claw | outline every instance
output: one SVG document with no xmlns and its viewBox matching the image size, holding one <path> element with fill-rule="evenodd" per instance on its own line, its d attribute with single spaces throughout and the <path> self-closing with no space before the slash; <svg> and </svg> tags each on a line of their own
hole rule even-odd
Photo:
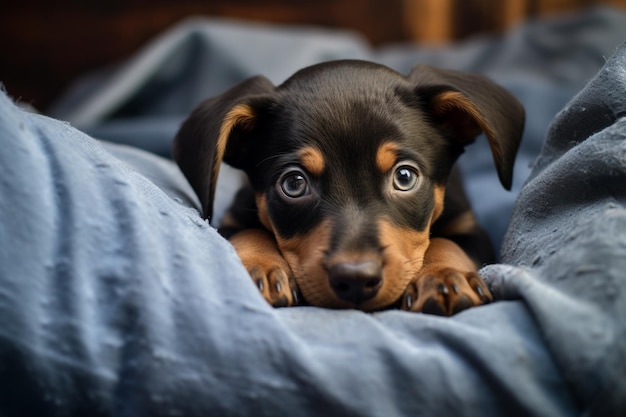
<svg viewBox="0 0 626 417">
<path fill-rule="evenodd" d="M 263 297 L 269 304 L 277 307 L 298 304 L 301 298 L 298 288 L 291 275 L 288 267 L 281 258 L 276 257 L 258 262 L 254 259 L 250 261 L 242 258 L 244 264 L 253 283 L 258 289 Z"/>
<path fill-rule="evenodd" d="M 412 299 L 411 295 L 407 295 L 406 297 L 406 301 L 407 309 L 411 310 L 413 300 Z"/>
<path fill-rule="evenodd" d="M 476 285 L 474 289 L 481 299 L 482 301 L 486 301 L 487 298 L 484 292 L 484 291 L 480 285 Z"/>
</svg>

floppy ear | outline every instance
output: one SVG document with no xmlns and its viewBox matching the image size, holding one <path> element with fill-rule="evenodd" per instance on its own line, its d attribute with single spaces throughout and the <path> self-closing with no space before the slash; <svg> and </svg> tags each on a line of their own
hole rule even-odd
<svg viewBox="0 0 626 417">
<path fill-rule="evenodd" d="M 408 77 L 416 86 L 415 92 L 425 103 L 434 121 L 438 125 L 463 145 L 471 144 L 481 132 L 485 133 L 489 143 L 500 181 L 506 189 L 511 189 L 513 166 L 516 153 L 522 136 L 525 118 L 525 113 L 521 104 L 510 93 L 487 78 L 481 75 L 449 70 L 445 70 L 419 64 L 414 66 Z"/>
<path fill-rule="evenodd" d="M 246 80 L 220 95 L 209 99 L 200 104 L 184 122 L 178 132 L 173 143 L 172 153 L 174 158 L 197 194 L 202 205 L 203 217 L 209 220 L 212 216 L 213 203 L 220 166 L 226 154 L 232 154 L 233 165 L 237 167 L 237 159 L 235 149 L 244 145 L 244 140 L 252 131 L 258 120 L 258 111 L 269 98 L 269 93 L 275 92 L 275 87 L 266 77 L 258 76 Z"/>
</svg>

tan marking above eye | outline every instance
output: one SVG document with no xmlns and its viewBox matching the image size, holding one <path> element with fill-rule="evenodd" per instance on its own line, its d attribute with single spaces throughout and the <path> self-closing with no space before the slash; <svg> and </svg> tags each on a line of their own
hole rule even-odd
<svg viewBox="0 0 626 417">
<path fill-rule="evenodd" d="M 376 162 L 377 166 L 381 173 L 387 173 L 395 164 L 397 159 L 397 155 L 398 147 L 395 143 L 389 142 L 385 142 L 378 148 L 376 156 Z"/>
<path fill-rule="evenodd" d="M 310 146 L 304 148 L 298 152 L 298 156 L 303 167 L 310 173 L 317 176 L 321 175 L 325 168 L 325 159 L 322 153 L 317 148 Z"/>
</svg>

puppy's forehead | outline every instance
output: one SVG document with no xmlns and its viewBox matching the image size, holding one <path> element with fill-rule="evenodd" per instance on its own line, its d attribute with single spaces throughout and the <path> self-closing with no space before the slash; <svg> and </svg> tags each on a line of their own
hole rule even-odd
<svg viewBox="0 0 626 417">
<path fill-rule="evenodd" d="M 290 97 L 284 102 L 280 112 L 281 116 L 277 118 L 277 133 L 287 145 L 292 145 L 298 152 L 298 156 L 310 164 L 319 164 L 320 159 L 348 159 L 368 157 L 375 158 L 378 148 L 384 143 L 392 141 L 403 141 L 419 136 L 416 129 L 426 124 L 422 115 L 405 105 L 399 98 L 388 92 L 368 90 L 362 94 L 352 89 L 337 89 L 333 92 L 326 88 L 324 92 L 309 92 L 303 96 Z M 387 146 L 387 154 L 391 153 L 391 148 Z"/>
<path fill-rule="evenodd" d="M 348 87 L 352 85 L 360 85 L 368 88 L 375 87 L 381 87 L 385 85 L 407 81 L 405 76 L 385 66 L 371 62 L 352 60 L 328 62 L 315 65 L 302 69 L 294 74 L 282 84 L 281 88 L 290 89 L 299 89 L 304 92 L 314 86 L 320 88 L 326 86 L 332 87 L 333 85 Z"/>
<path fill-rule="evenodd" d="M 400 149 L 411 149 L 417 153 L 432 152 L 427 143 L 437 135 L 420 106 L 419 98 L 415 97 L 414 88 L 404 76 L 386 67 L 369 63 L 349 61 L 345 62 L 321 64 L 298 72 L 281 86 L 277 106 L 274 110 L 277 151 L 284 154 L 297 155 L 300 164 L 315 175 L 329 169 L 340 175 L 355 169 L 363 169 L 365 165 L 382 173 L 388 172 L 397 161 Z"/>
<path fill-rule="evenodd" d="M 378 169 L 381 173 L 385 173 L 389 171 L 393 167 L 396 162 L 398 158 L 398 153 L 399 147 L 398 143 L 389 141 L 390 142 L 384 142 L 380 144 L 376 152 L 376 165 Z"/>
<path fill-rule="evenodd" d="M 400 104 L 401 98 L 410 95 L 414 87 L 405 76 L 387 67 L 375 63 L 358 61 L 336 61 L 316 65 L 300 70 L 278 87 L 285 105 L 302 112 L 316 117 L 330 115 L 329 111 L 340 116 L 348 114 L 359 105 L 371 108 L 385 105 Z"/>
</svg>

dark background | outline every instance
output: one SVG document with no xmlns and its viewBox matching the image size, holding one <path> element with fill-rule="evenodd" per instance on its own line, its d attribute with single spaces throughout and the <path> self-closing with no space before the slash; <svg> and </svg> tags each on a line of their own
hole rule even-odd
<svg viewBox="0 0 626 417">
<path fill-rule="evenodd" d="M 44 111 L 78 75 L 124 60 L 154 36 L 186 17 L 198 15 L 241 19 L 274 23 L 309 24 L 332 28 L 344 28 L 354 30 L 362 34 L 374 45 L 411 41 L 432 44 L 454 41 L 478 35 L 497 33 L 526 19 L 573 11 L 600 4 L 604 4 L 626 8 L 626 0 L 341 0 L 98 0 L 6 0 L 0 2 L 0 79 L 12 97 Z"/>
</svg>

